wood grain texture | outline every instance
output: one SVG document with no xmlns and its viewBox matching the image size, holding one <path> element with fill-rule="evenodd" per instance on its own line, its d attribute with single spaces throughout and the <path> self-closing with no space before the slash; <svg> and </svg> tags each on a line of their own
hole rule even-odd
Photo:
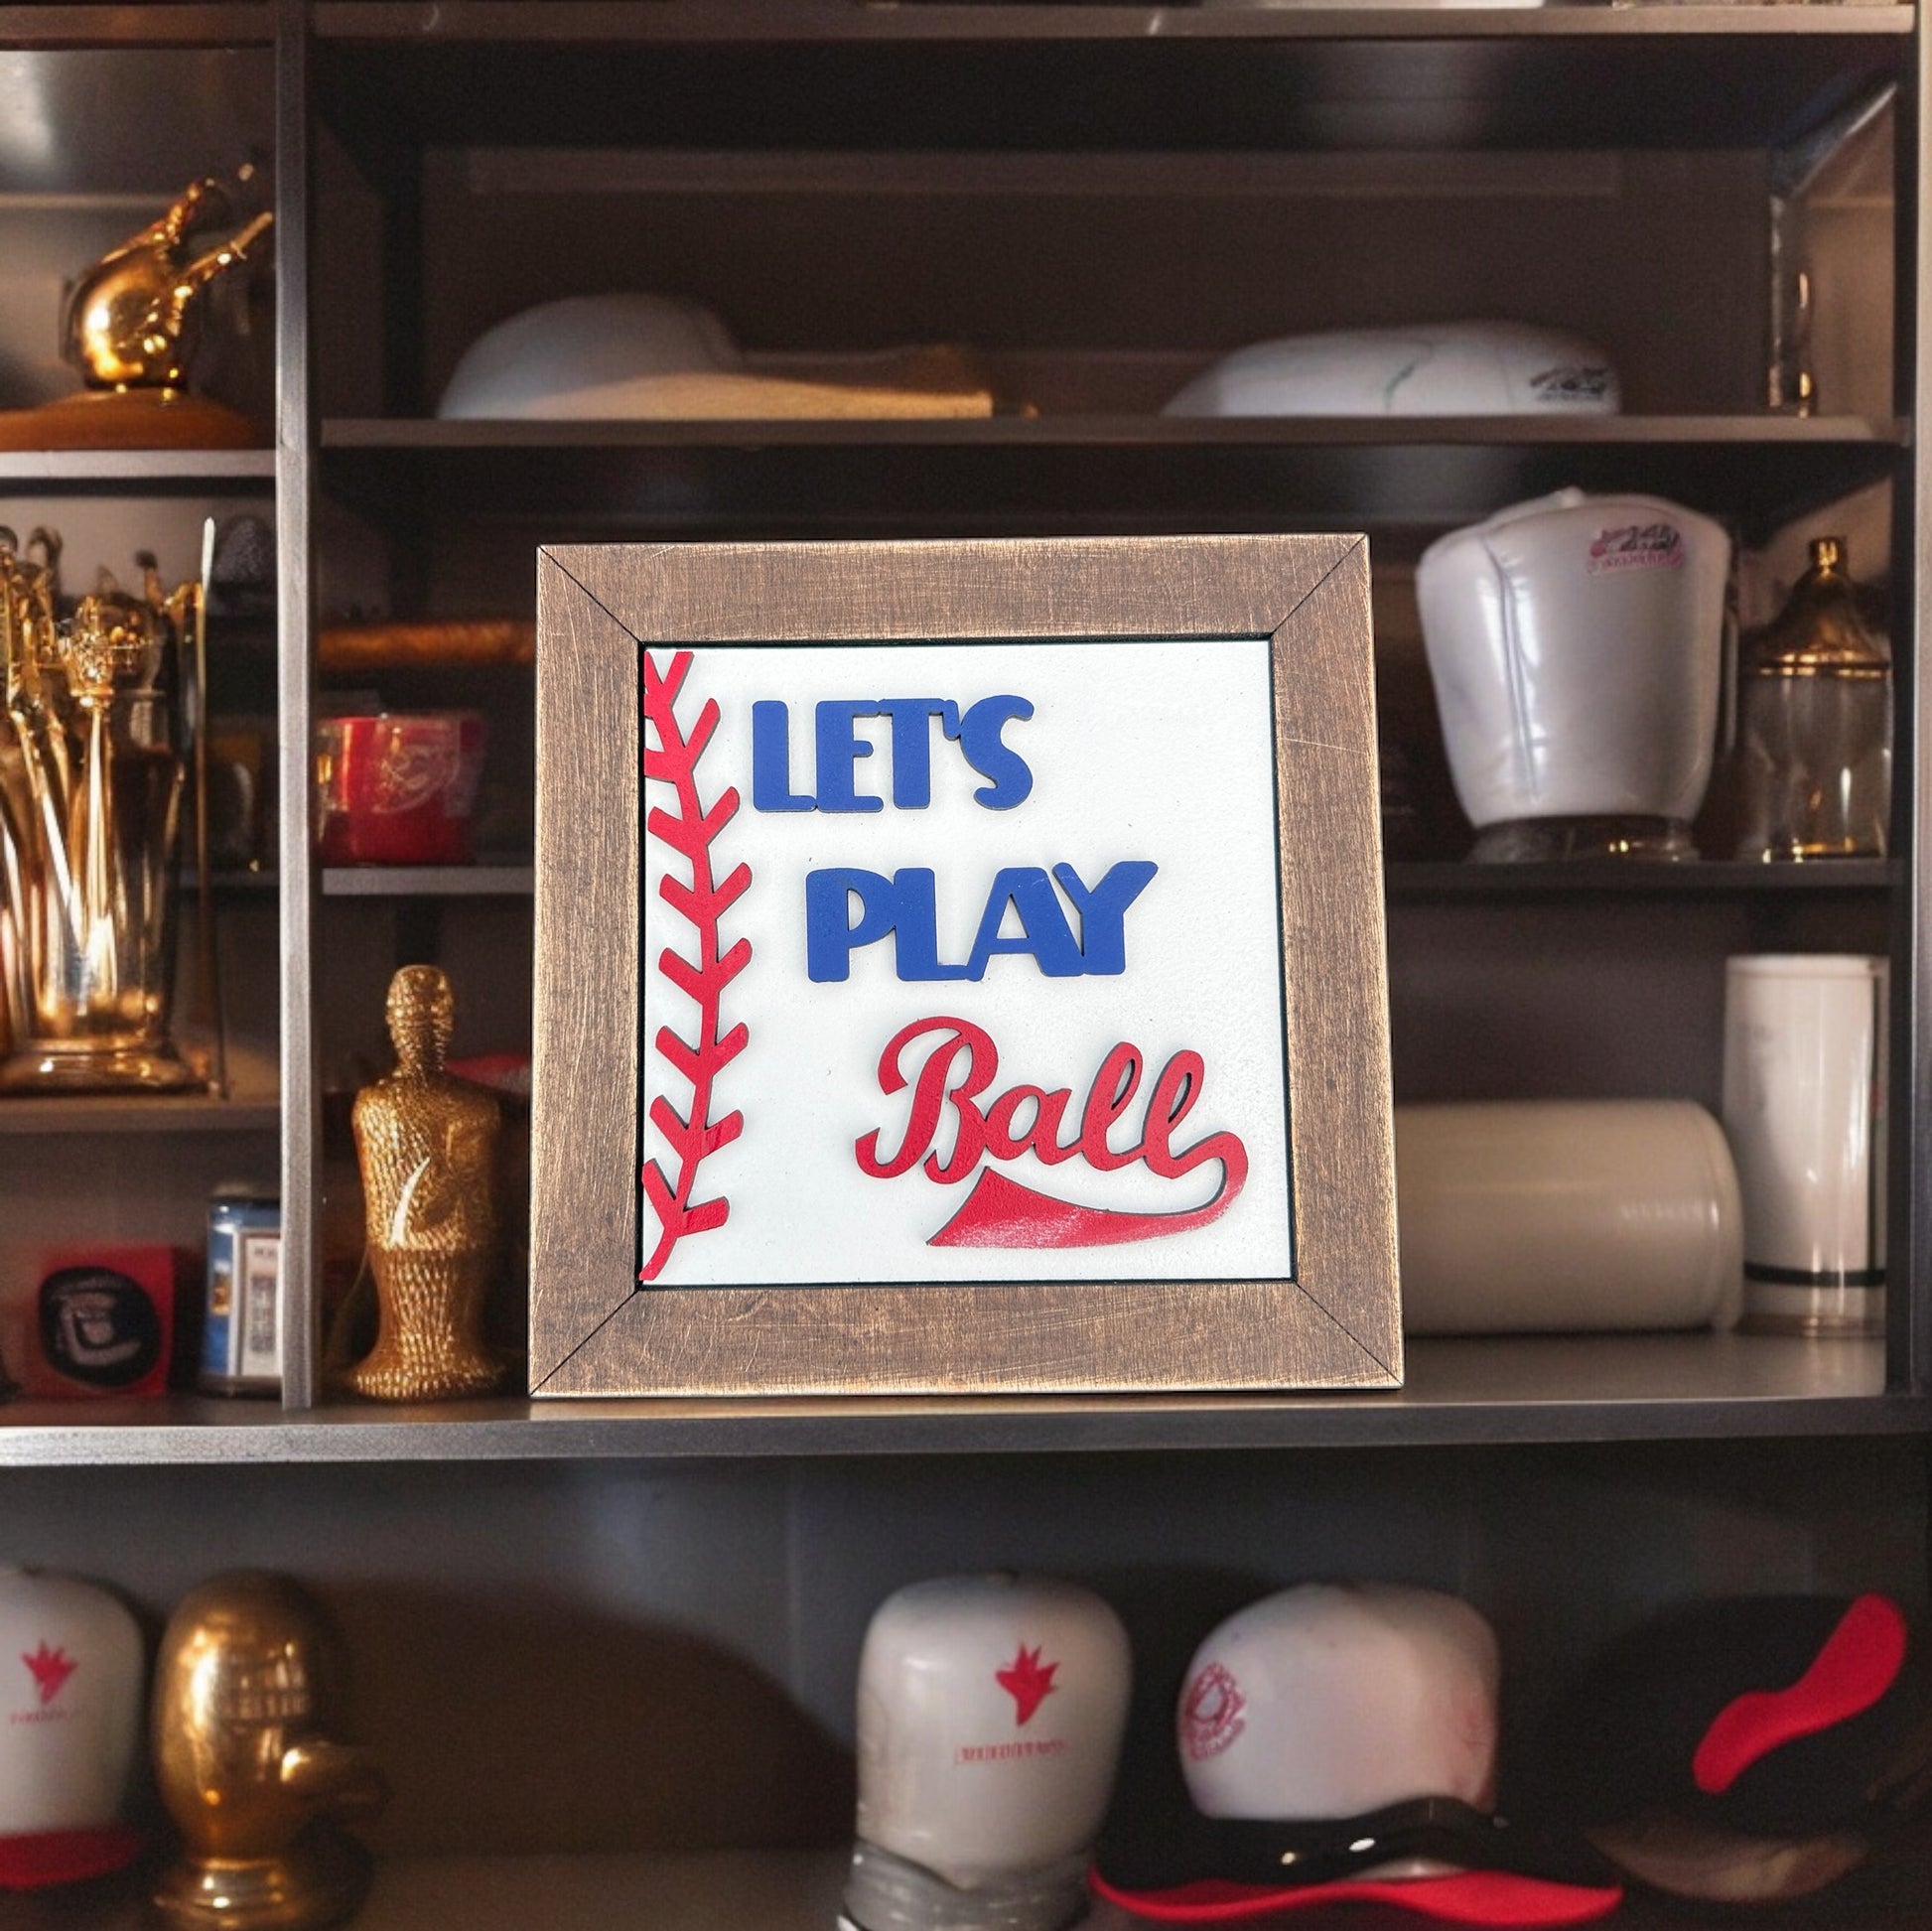
<svg viewBox="0 0 1932 1931">
<path fill-rule="evenodd" d="M 1029 539 L 856 543 L 742 543 L 568 547 L 544 553 L 642 641 L 679 642 L 1051 637 L 1215 637 L 1268 635 L 1360 539 L 1353 537 L 1203 536 L 1179 538 Z"/>
<path fill-rule="evenodd" d="M 532 1387 L 541 1386 L 573 1348 L 630 1299 L 634 1273 L 639 907 L 640 705 L 638 657 L 633 637 L 547 557 L 539 554 L 537 753 L 540 780 L 537 797 L 530 1326 Z"/>
<path fill-rule="evenodd" d="M 539 575 L 537 938 L 531 1323 L 532 1391 L 546 1395 L 885 1394 L 1399 1386 L 1401 1371 L 1366 543 L 1354 536 L 1259 536 L 927 543 L 591 546 L 544 551 Z M 1298 1280 L 631 1290 L 635 1270 L 639 818 L 638 645 L 748 641 L 1242 636 L 1274 639 L 1284 964 Z"/>
<path fill-rule="evenodd" d="M 1394 1174 L 1378 783 L 1371 654 L 1368 551 L 1365 539 L 1327 574 L 1276 632 L 1274 657 L 1278 796 L 1282 842 L 1281 902 L 1298 1272 L 1303 1289 L 1399 1384 L 1402 1373 L 1402 1335 L 1396 1280 Z"/>
</svg>

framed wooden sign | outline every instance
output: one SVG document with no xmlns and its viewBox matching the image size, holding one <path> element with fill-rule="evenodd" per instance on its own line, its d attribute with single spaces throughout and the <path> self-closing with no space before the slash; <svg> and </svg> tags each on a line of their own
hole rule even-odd
<svg viewBox="0 0 1932 1931">
<path fill-rule="evenodd" d="M 531 1327 L 532 1392 L 548 1395 L 1391 1387 L 1401 1380 L 1366 542 L 1346 535 L 587 547 L 541 553 L 537 661 L 538 813 Z"/>
</svg>

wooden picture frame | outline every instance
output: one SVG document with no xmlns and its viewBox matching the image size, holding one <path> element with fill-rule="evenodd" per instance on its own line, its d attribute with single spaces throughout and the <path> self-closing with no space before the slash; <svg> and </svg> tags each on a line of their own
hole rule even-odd
<svg viewBox="0 0 1932 1931">
<path fill-rule="evenodd" d="M 1366 540 L 1349 534 L 905 542 L 589 545 L 539 553 L 535 1033 L 530 1325 L 531 1393 L 545 1396 L 1058 1392 L 1400 1386 L 1403 1355 L 1396 1265 L 1385 964 Z M 638 1280 L 643 1025 L 640 982 L 644 819 L 642 664 L 713 646 L 1081 641 L 1207 645 L 1214 640 L 1265 640 L 1279 879 L 1280 1037 L 1285 1043 L 1293 1270 L 1281 1278 L 643 1285 Z"/>
</svg>

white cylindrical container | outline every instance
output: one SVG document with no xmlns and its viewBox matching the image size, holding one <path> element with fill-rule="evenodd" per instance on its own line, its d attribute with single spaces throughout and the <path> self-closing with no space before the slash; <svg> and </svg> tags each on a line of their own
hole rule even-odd
<svg viewBox="0 0 1932 1931">
<path fill-rule="evenodd" d="M 862 1653 L 858 1693 L 858 1843 L 845 1902 L 847 1920 L 867 1931 L 936 1931 L 943 1926 L 1001 1926 L 1003 1931 L 1057 1931 L 1085 1911 L 1084 1862 L 1109 1801 L 1128 1708 L 1132 1666 L 1126 1634 L 1111 1608 L 1090 1590 L 1054 1580 L 1001 1575 L 938 1580 L 899 1589 L 874 1615 Z"/>
<path fill-rule="evenodd" d="M 1400 1276 L 1405 1330 L 1418 1334 L 1683 1328 L 1727 1324 L 1735 1316 L 1743 1254 L 1743 1219 L 1737 1180 L 1724 1133 L 1707 1110 L 1687 1100 L 1494 1102 L 1397 1107 L 1395 1117 Z"/>
<path fill-rule="evenodd" d="M 1661 498 L 1565 491 L 1513 507 L 1433 543 L 1418 565 L 1417 589 L 1426 646 L 1458 798 L 1480 835 L 1473 857 L 1537 859 L 1620 854 L 1668 858 L 1695 857 L 1688 830 L 1711 776 L 1721 680 L 1723 623 L 1731 546 L 1724 529 L 1710 518 Z"/>
<path fill-rule="evenodd" d="M 1885 1269 L 1885 1145 L 1888 968 L 1883 958 L 1853 955 L 1745 955 L 1727 960 L 1723 1115 L 1736 1163 L 1744 1206 L 1744 1325 L 1762 1331 L 1813 1334 L 1876 1334 L 1883 1329 Z"/>
<path fill-rule="evenodd" d="M 144 1672 L 141 1638 L 132 1613 L 108 1592 L 72 1578 L 14 1569 L 0 1569 L 0 1865 L 6 1864 L 6 1840 L 110 1830 L 118 1820 L 136 1747 L 143 1706 Z"/>
</svg>

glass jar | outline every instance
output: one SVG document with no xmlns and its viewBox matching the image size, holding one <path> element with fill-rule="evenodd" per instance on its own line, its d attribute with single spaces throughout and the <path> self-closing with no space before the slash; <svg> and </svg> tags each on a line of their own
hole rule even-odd
<svg viewBox="0 0 1932 1931">
<path fill-rule="evenodd" d="M 1743 825 L 1734 856 L 1744 860 L 1778 861 L 1881 856 L 1885 853 L 1891 790 L 1891 672 L 1887 644 L 1867 627 L 1860 614 L 1842 537 L 1821 537 L 1810 544 L 1812 562 L 1777 619 L 1745 646 L 1739 679 L 1738 787 Z"/>
</svg>

